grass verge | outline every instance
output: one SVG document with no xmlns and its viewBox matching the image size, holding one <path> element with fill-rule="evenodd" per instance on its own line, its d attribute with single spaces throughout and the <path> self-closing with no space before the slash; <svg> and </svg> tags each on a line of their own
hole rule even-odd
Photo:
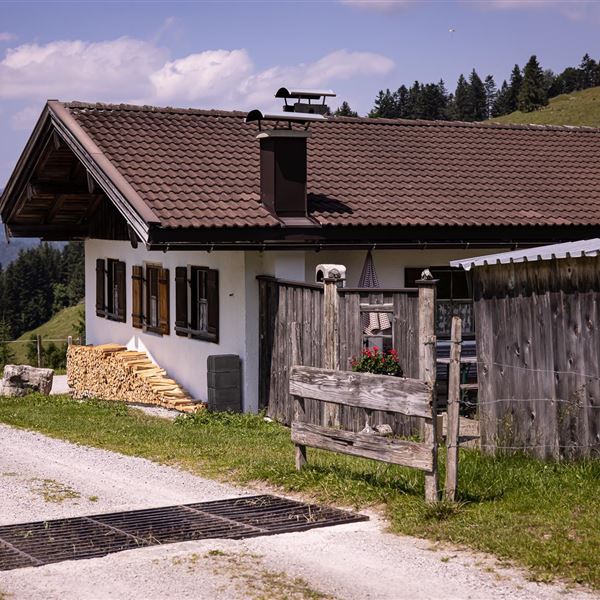
<svg viewBox="0 0 600 600">
<path fill-rule="evenodd" d="M 600 492 L 600 461 L 586 461 L 570 464 L 538 462 L 522 456 L 492 458 L 475 451 L 460 450 L 459 505 L 427 506 L 423 500 L 424 479 L 422 473 L 386 464 L 309 449 L 309 466 L 300 472 L 295 472 L 293 447 L 286 428 L 251 415 L 211 414 L 206 412 L 190 417 L 180 417 L 174 422 L 152 417 L 121 404 L 91 401 L 77 402 L 68 397 L 31 395 L 24 398 L 0 398 L 0 421 L 68 440 L 180 466 L 198 474 L 239 483 L 264 481 L 290 491 L 308 494 L 320 501 L 355 506 L 380 505 L 384 507 L 395 532 L 467 545 L 528 568 L 536 580 L 549 580 L 555 577 L 600 588 L 600 564 L 596 552 L 600 545 L 600 513 L 596 507 Z"/>
</svg>

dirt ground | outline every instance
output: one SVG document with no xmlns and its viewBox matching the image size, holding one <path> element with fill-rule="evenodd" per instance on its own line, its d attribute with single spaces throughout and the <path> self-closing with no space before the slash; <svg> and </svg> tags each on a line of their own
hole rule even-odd
<svg viewBox="0 0 600 600">
<path fill-rule="evenodd" d="M 493 559 L 425 541 L 385 533 L 385 522 L 372 513 L 370 521 L 303 532 L 242 540 L 209 540 L 143 548 L 89 560 L 71 561 L 40 567 L 0 572 L 0 596 L 16 600 L 85 599 L 243 599 L 404 599 L 570 599 L 599 598 L 583 590 L 530 582 L 522 572 L 500 567 Z M 0 525 L 36 520 L 212 500 L 256 493 L 251 489 L 242 489 L 193 476 L 186 472 L 141 459 L 68 443 L 38 434 L 0 425 Z"/>
</svg>

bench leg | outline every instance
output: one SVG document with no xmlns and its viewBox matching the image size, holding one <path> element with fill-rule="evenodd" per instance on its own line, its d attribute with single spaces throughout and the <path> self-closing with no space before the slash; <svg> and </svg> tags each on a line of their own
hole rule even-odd
<svg viewBox="0 0 600 600">
<path fill-rule="evenodd" d="M 302 445 L 295 445 L 295 464 L 297 470 L 301 470 L 303 466 L 307 463 L 306 446 Z"/>
</svg>

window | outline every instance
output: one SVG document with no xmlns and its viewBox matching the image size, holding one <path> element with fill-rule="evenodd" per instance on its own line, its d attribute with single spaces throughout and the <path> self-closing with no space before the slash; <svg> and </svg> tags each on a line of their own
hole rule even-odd
<svg viewBox="0 0 600 600">
<path fill-rule="evenodd" d="M 125 274 L 126 266 L 124 262 L 112 259 L 97 259 L 96 264 L 96 315 L 120 322 L 126 322 L 126 297 Z"/>
<path fill-rule="evenodd" d="M 394 347 L 393 329 L 392 325 L 393 321 L 393 312 L 388 309 L 393 300 L 391 296 L 385 296 L 374 291 L 372 294 L 366 293 L 360 293 L 360 313 L 362 336 L 362 348 L 372 348 L 377 347 L 385 353 Z M 368 310 L 369 306 L 385 304 L 386 308 L 382 307 L 382 312 Z"/>
<path fill-rule="evenodd" d="M 132 266 L 132 296 L 133 302 L 132 323 L 134 327 L 165 335 L 169 335 L 169 270 L 157 265 L 150 264 L 145 266 Z"/>
<path fill-rule="evenodd" d="M 474 333 L 473 306 L 472 296 L 468 282 L 467 274 L 464 270 L 445 267 L 430 267 L 431 272 L 435 279 L 439 280 L 437 286 L 436 319 L 436 335 L 442 338 L 449 338 L 452 316 L 456 315 L 462 318 L 463 336 L 472 337 Z M 420 279 L 421 273 L 425 267 L 420 268 L 405 268 L 405 286 L 413 286 L 415 281 Z"/>
<path fill-rule="evenodd" d="M 204 267 L 190 266 L 192 267 L 176 267 L 176 317 L 175 330 L 178 335 L 218 343 L 219 335 L 219 304 L 218 271 Z"/>
</svg>

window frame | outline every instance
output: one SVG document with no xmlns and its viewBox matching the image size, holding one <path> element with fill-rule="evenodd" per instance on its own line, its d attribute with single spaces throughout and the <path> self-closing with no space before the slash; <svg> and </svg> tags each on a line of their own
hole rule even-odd
<svg viewBox="0 0 600 600">
<path fill-rule="evenodd" d="M 143 264 L 143 278 L 142 280 L 144 288 L 143 294 L 143 314 L 142 318 L 143 328 L 145 332 L 155 333 L 161 335 L 164 333 L 160 326 L 160 291 L 159 278 L 162 265 L 153 262 Z M 155 273 L 156 293 L 156 324 L 151 324 L 150 303 L 151 298 L 150 277 L 150 273 Z"/>
<path fill-rule="evenodd" d="M 97 270 L 98 268 L 98 261 L 102 261 L 103 265 L 103 288 L 102 292 L 103 298 L 103 308 L 99 313 L 98 306 L 96 312 L 96 316 L 112 321 L 125 323 L 127 319 L 126 313 L 127 309 L 126 276 L 126 262 L 119 259 L 111 258 L 97 259 Z M 122 280 L 119 279 L 118 270 L 120 266 L 123 270 L 124 276 Z M 98 286 L 98 279 L 96 279 L 96 286 Z M 96 296 L 98 300 L 98 289 Z"/>
<path fill-rule="evenodd" d="M 411 277 L 407 277 L 407 272 L 414 271 L 420 273 L 427 268 L 431 271 L 435 278 L 438 279 L 440 274 L 446 274 L 450 276 L 450 298 L 441 297 L 436 293 L 436 315 L 435 319 L 436 327 L 436 336 L 440 339 L 450 339 L 450 331 L 441 331 L 437 328 L 438 322 L 438 314 L 439 310 L 442 305 L 449 305 L 451 314 L 459 314 L 455 311 L 455 307 L 467 304 L 471 306 L 471 310 L 472 330 L 463 329 L 463 339 L 475 339 L 474 306 L 473 297 L 454 297 L 454 276 L 460 274 L 466 278 L 467 286 L 467 290 L 471 292 L 471 283 L 466 273 L 461 269 L 448 266 L 434 266 L 427 267 L 420 267 L 404 266 L 405 286 L 410 287 L 415 286 L 415 281 Z"/>
<path fill-rule="evenodd" d="M 219 344 L 220 318 L 220 296 L 218 270 L 205 266 L 185 265 L 186 275 L 185 297 L 186 313 L 186 326 L 177 325 L 176 319 L 175 331 L 177 335 L 185 336 L 189 338 Z M 206 302 L 206 329 L 198 329 L 198 313 L 197 309 L 201 298 Z M 215 290 L 216 300 L 216 306 L 210 304 L 210 291 L 209 277 L 212 272 L 216 282 Z M 200 273 L 204 276 L 204 296 L 201 295 Z M 211 314 L 216 320 L 214 331 L 210 331 Z M 176 289 L 176 306 L 179 301 L 177 295 L 180 291 Z"/>
</svg>

